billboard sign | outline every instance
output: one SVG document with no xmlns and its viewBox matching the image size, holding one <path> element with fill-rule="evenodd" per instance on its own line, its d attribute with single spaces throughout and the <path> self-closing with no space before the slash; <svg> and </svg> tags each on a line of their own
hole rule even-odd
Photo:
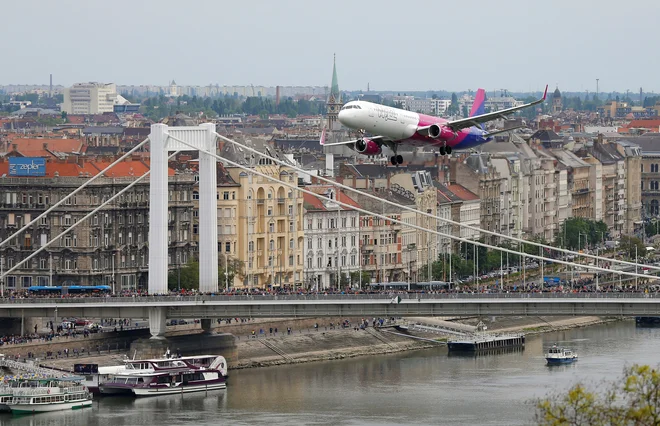
<svg viewBox="0 0 660 426">
<path fill-rule="evenodd" d="M 20 177 L 27 176 L 45 176 L 46 172 L 46 158 L 26 157 L 9 157 L 9 176 L 16 176 Z"/>
</svg>

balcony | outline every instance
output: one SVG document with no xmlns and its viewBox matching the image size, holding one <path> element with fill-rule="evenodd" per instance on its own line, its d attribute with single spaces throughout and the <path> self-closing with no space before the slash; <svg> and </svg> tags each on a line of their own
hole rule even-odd
<svg viewBox="0 0 660 426">
<path fill-rule="evenodd" d="M 277 201 L 278 204 L 284 204 L 285 202 L 285 198 L 278 198 Z"/>
</svg>

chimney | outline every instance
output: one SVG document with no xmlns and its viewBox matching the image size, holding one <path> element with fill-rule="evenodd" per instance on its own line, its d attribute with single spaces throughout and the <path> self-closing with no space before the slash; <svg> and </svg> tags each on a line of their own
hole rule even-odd
<svg viewBox="0 0 660 426">
<path fill-rule="evenodd" d="M 43 143 L 43 150 L 48 150 L 48 143 Z"/>
</svg>

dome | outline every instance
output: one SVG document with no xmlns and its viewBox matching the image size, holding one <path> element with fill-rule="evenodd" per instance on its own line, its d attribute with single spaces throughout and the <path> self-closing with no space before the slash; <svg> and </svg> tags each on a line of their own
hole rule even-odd
<svg viewBox="0 0 660 426">
<path fill-rule="evenodd" d="M 561 94 L 558 88 L 559 87 L 557 87 L 554 92 L 553 97 L 556 98 L 561 98 Z"/>
</svg>

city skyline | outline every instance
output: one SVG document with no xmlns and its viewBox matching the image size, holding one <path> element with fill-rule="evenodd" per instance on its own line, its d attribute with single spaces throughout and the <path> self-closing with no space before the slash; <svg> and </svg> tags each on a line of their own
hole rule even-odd
<svg viewBox="0 0 660 426">
<path fill-rule="evenodd" d="M 614 52 L 621 52 L 637 40 L 651 40 L 659 38 L 652 30 L 652 14 L 644 14 L 631 21 L 621 21 L 616 10 L 602 8 L 594 1 L 549 8 L 516 0 L 495 5 L 478 3 L 480 14 L 473 14 L 475 4 L 453 6 L 450 16 L 441 3 L 418 1 L 410 10 L 423 10 L 424 21 L 413 19 L 401 26 L 401 5 L 393 2 L 364 2 L 356 4 L 338 0 L 330 8 L 312 9 L 306 3 L 292 1 L 287 8 L 262 2 L 251 12 L 237 5 L 200 1 L 196 8 L 180 9 L 176 3 L 147 1 L 139 10 L 127 1 L 119 0 L 111 10 L 97 4 L 72 1 L 54 4 L 40 1 L 12 3 L 4 7 L 7 16 L 17 17 L 6 22 L 7 33 L 21 36 L 0 46 L 0 54 L 19 66 L 2 68 L 0 75 L 1 84 L 46 84 L 52 72 L 55 84 L 67 86 L 77 82 L 100 81 L 126 85 L 166 84 L 173 79 L 184 85 L 206 85 L 327 86 L 331 80 L 332 56 L 336 55 L 341 90 L 399 90 L 418 91 L 437 90 L 458 91 L 483 87 L 493 91 L 505 88 L 511 92 L 538 92 L 547 84 L 571 92 L 594 92 L 599 78 L 599 92 L 660 91 L 652 72 L 659 63 L 652 55 L 639 56 L 624 74 L 619 66 L 611 66 Z M 23 16 L 30 16 L 30 31 L 25 31 Z M 606 31 L 610 24 L 616 24 L 618 31 Z M 204 21 L 201 17 L 218 16 L 217 20 Z M 33 13 L 37 4 L 40 14 Z"/>
</svg>

